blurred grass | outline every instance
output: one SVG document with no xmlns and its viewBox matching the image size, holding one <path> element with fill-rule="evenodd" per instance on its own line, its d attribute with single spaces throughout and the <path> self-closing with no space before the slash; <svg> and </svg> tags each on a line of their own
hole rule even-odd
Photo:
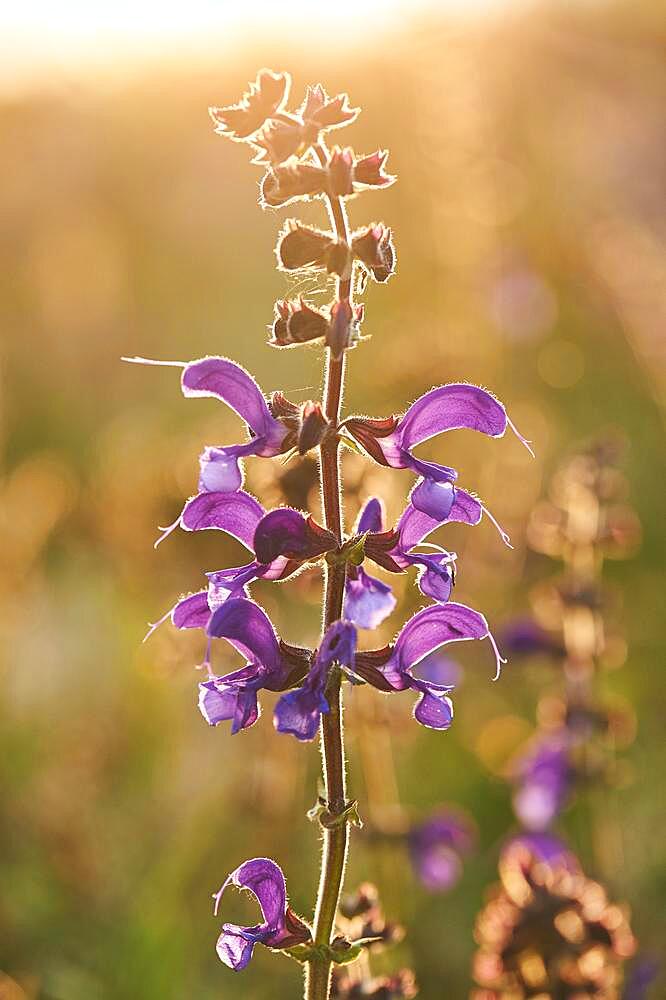
<svg viewBox="0 0 666 1000">
<path fill-rule="evenodd" d="M 284 864 L 294 907 L 308 916 L 316 880 L 315 833 L 303 817 L 315 794 L 318 752 L 273 735 L 268 708 L 258 727 L 236 738 L 205 727 L 194 705 L 200 642 L 164 628 L 143 648 L 144 624 L 201 581 L 201 571 L 232 564 L 239 548 L 219 538 L 174 536 L 154 553 L 155 525 L 170 522 L 196 483 L 196 457 L 203 444 L 238 440 L 238 420 L 211 401 L 182 401 L 174 372 L 123 367 L 122 353 L 184 359 L 219 351 L 252 369 L 266 392 L 281 387 L 295 401 L 315 396 L 321 375 L 319 350 L 273 352 L 264 345 L 274 298 L 286 295 L 286 279 L 272 271 L 274 235 L 285 213 L 263 214 L 256 207 L 256 182 L 242 149 L 213 136 L 205 107 L 233 99 L 262 63 L 294 71 L 296 94 L 312 79 L 349 93 L 365 112 L 347 136 L 361 152 L 387 146 L 399 183 L 384 196 L 369 193 L 350 206 L 354 225 L 382 217 L 395 231 L 400 270 L 388 287 L 368 290 L 365 332 L 373 337 L 351 355 L 347 408 L 378 415 L 402 408 L 434 382 L 466 378 L 492 387 L 538 450 L 533 464 L 514 440 L 491 442 L 462 434 L 429 445 L 429 453 L 461 468 L 461 483 L 478 491 L 514 537 L 515 551 L 504 550 L 489 525 L 447 532 L 446 544 L 460 553 L 458 598 L 484 610 L 494 625 L 525 609 L 530 585 L 554 571 L 548 561 L 524 550 L 525 521 L 559 455 L 577 441 L 612 425 L 629 441 L 626 469 L 645 540 L 636 559 L 609 567 L 609 577 L 622 592 L 630 652 L 626 668 L 603 678 L 609 692 L 630 699 L 640 724 L 629 758 L 630 778 L 593 822 L 618 828 L 624 852 L 614 870 L 600 872 L 617 896 L 634 905 L 634 925 L 646 948 L 658 948 L 665 883 L 663 838 L 655 837 L 662 801 L 664 695 L 658 672 L 665 659 L 658 595 L 664 566 L 662 453 L 666 295 L 664 168 L 666 72 L 659 45 L 666 27 L 663 5 L 627 3 L 582 9 L 546 7 L 469 27 L 417 18 L 388 43 L 308 54 L 296 41 L 255 47 L 224 64 L 165 68 L 112 86 L 74 85 L 5 100 L 0 110 L 1 296 L 5 330 L 0 349 L 1 559 L 0 825 L 0 966 L 35 997 L 81 1000 L 127 998 L 288 997 L 298 992 L 298 967 L 260 952 L 241 982 L 220 967 L 213 949 L 217 924 L 208 911 L 208 897 L 242 858 L 268 853 Z M 471 810 L 481 830 L 481 852 L 451 895 L 431 899 L 412 883 L 406 866 L 355 838 L 348 880 L 378 879 L 392 917 L 408 922 L 408 942 L 386 962 L 415 963 L 424 996 L 467 994 L 473 920 L 494 873 L 497 845 L 512 821 L 507 788 L 487 767 L 487 745 L 532 726 L 537 695 L 558 681 L 544 667 L 509 666 L 496 686 L 484 651 L 465 651 L 468 668 L 449 735 L 417 732 L 403 698 L 379 708 L 392 739 L 401 798 L 416 814 L 445 799 Z M 285 637 L 313 643 L 318 625 L 318 585 L 315 573 L 282 588 L 256 587 Z M 348 457 L 350 512 L 373 489 L 387 490 L 390 513 L 397 514 L 411 482 Z M 356 694 L 349 714 L 353 780 L 367 800 L 359 743 L 374 754 Z M 583 855 L 589 845 L 589 813 L 573 808 L 565 823 Z M 249 487 L 280 500 L 268 462 L 249 467 Z M 384 637 L 420 604 L 411 586 Z M 326 289 L 314 281 L 308 291 L 323 301 Z"/>
</svg>

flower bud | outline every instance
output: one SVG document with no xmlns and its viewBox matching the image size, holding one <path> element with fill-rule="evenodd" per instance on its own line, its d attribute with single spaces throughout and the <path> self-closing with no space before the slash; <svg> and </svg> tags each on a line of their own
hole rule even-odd
<svg viewBox="0 0 666 1000">
<path fill-rule="evenodd" d="M 340 358 L 345 350 L 353 346 L 359 335 L 359 328 L 363 317 L 364 309 L 363 305 L 352 307 L 348 299 L 334 303 L 331 309 L 331 319 L 330 326 L 327 332 L 326 343 L 331 350 L 332 355 L 336 360 Z"/>
<path fill-rule="evenodd" d="M 329 193 L 335 197 L 343 197 L 353 194 L 353 183 L 354 157 L 351 148 L 342 149 L 336 146 L 332 152 L 329 163 L 328 170 Z"/>
<path fill-rule="evenodd" d="M 272 329 L 271 345 L 277 347 L 291 347 L 328 336 L 330 323 L 326 315 L 310 306 L 301 298 L 299 302 L 293 301 L 278 301 L 275 305 L 275 318 Z"/>
<path fill-rule="evenodd" d="M 260 201 L 262 207 L 280 207 L 298 199 L 305 199 L 323 193 L 326 188 L 326 173 L 324 169 L 313 164 L 301 163 L 295 163 L 269 169 L 261 182 Z"/>
<path fill-rule="evenodd" d="M 382 283 L 387 281 L 395 269 L 395 252 L 391 237 L 391 231 L 381 223 L 376 223 L 358 231 L 353 235 L 352 244 L 352 251 L 354 256 L 361 261 L 370 272 L 375 280 Z"/>
<path fill-rule="evenodd" d="M 331 432 L 331 424 L 324 414 L 320 403 L 309 401 L 302 405 L 300 416 L 300 425 L 298 433 L 296 446 L 300 455 L 304 455 L 313 448 L 318 446 Z"/>
<path fill-rule="evenodd" d="M 319 127 L 313 123 L 303 122 L 291 116 L 284 115 L 280 120 L 272 120 L 267 123 L 258 135 L 253 138 L 253 145 L 258 148 L 258 153 L 253 162 L 258 163 L 268 162 L 274 165 L 279 165 L 292 156 L 302 156 L 310 146 L 316 143 L 319 135 Z"/>
<path fill-rule="evenodd" d="M 329 273 L 344 274 L 349 270 L 350 250 L 346 243 L 337 242 L 331 234 L 303 225 L 295 220 L 289 220 L 279 237 L 276 252 L 280 266 L 286 270 L 296 270 L 304 268 L 326 269 Z"/>
<path fill-rule="evenodd" d="M 327 256 L 335 242 L 332 235 L 317 229 L 303 225 L 295 220 L 289 220 L 278 239 L 276 252 L 280 266 L 286 270 L 295 270 L 305 267 L 321 268 L 326 267 Z"/>
<path fill-rule="evenodd" d="M 342 94 L 330 99 L 323 87 L 319 84 L 312 87 L 308 87 L 305 100 L 300 110 L 300 115 L 304 122 L 314 122 L 320 130 L 341 127 L 350 123 L 358 116 L 360 109 L 349 107 L 349 99 L 347 94 Z"/>
<path fill-rule="evenodd" d="M 396 179 L 394 175 L 389 175 L 383 171 L 389 152 L 380 150 L 372 154 L 356 159 L 353 171 L 354 184 L 371 187 L 386 187 L 393 183 Z"/>
<path fill-rule="evenodd" d="M 272 115 L 281 112 L 288 97 L 291 81 L 288 73 L 274 73 L 267 69 L 261 69 L 258 74 L 255 82 L 249 85 L 249 90 L 236 105 L 221 108 L 215 107 L 209 108 L 209 112 L 216 126 L 216 132 L 241 141 L 247 139 L 259 130 Z"/>
</svg>

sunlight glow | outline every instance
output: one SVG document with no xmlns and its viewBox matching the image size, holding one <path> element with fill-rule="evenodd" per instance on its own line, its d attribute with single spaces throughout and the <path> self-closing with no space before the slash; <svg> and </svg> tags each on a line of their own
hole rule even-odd
<svg viewBox="0 0 666 1000">
<path fill-rule="evenodd" d="M 329 43 L 334 25 L 352 25 L 352 43 L 362 44 L 371 25 L 378 36 L 414 17 L 436 11 L 468 16 L 512 8 L 526 0 L 348 0 L 334 0 L 334 18 L 328 5 L 310 0 L 284 0 L 279 5 L 272 0 L 189 0 L 185 3 L 168 0 L 114 0 L 113 4 L 87 0 L 29 0 L 5 5 L 0 16 L 0 35 L 3 41 L 0 65 L 0 85 L 6 87 L 26 79 L 46 79 L 49 73 L 107 69 L 122 62 L 173 56 L 182 58 L 195 53 L 225 53 L 231 44 L 268 41 L 272 37 L 306 40 L 308 44 Z"/>
</svg>

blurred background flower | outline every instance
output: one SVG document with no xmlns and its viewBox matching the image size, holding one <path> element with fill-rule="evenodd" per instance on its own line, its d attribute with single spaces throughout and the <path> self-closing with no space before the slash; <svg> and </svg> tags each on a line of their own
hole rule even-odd
<svg viewBox="0 0 666 1000">
<path fill-rule="evenodd" d="M 229 538 L 173 535 L 154 553 L 155 526 L 172 522 L 195 487 L 195 460 L 204 442 L 236 440 L 237 419 L 212 401 L 185 402 L 168 378 L 146 381 L 118 359 L 124 354 L 183 359 L 220 352 L 251 368 L 266 392 L 280 387 L 298 404 L 318 395 L 319 348 L 276 353 L 265 346 L 284 279 L 270 268 L 277 217 L 256 212 L 257 190 L 241 150 L 214 137 L 206 108 L 229 102 L 263 64 L 292 71 L 297 91 L 314 79 L 365 108 L 349 136 L 361 153 L 386 143 L 398 183 L 383 195 L 399 252 L 397 276 L 372 299 L 363 332 L 374 339 L 351 352 L 348 412 L 389 413 L 441 381 L 471 380 L 494 390 L 537 449 L 534 463 L 514 439 L 497 444 L 464 432 L 424 445 L 421 456 L 458 467 L 513 538 L 509 551 L 490 524 L 446 526 L 432 539 L 460 557 L 454 599 L 482 609 L 493 628 L 523 615 L 531 593 L 539 605 L 540 656 L 512 658 L 498 684 L 487 684 L 487 651 L 455 647 L 456 664 L 440 667 L 456 686 L 456 723 L 447 734 L 409 725 L 410 700 L 348 692 L 353 787 L 367 819 L 387 821 L 403 805 L 426 818 L 433 802 L 455 802 L 475 819 L 480 848 L 445 895 L 417 891 L 406 853 L 359 836 L 348 883 L 377 882 L 385 912 L 411 930 L 386 967 L 372 960 L 375 977 L 402 965 L 415 967 L 422 995 L 468 995 L 475 915 L 495 871 L 497 844 L 512 821 L 511 791 L 502 778 L 538 720 L 563 725 L 547 642 L 566 593 L 533 587 L 545 578 L 555 530 L 551 507 L 540 507 L 528 529 L 538 551 L 527 549 L 525 525 L 545 482 L 572 444 L 610 425 L 627 443 L 623 467 L 644 540 L 633 559 L 606 567 L 603 703 L 611 705 L 609 733 L 626 747 L 603 804 L 610 821 L 595 832 L 609 897 L 633 902 L 632 929 L 648 955 L 663 942 L 664 846 L 657 836 L 664 757 L 663 628 L 658 596 L 665 562 L 660 467 L 666 394 L 666 265 L 664 5 L 655 0 L 580 2 L 338 3 L 336 18 L 313 4 L 119 3 L 109 6 L 29 1 L 2 14 L 0 213 L 2 336 L 0 340 L 0 776 L 3 790 L 0 829 L 0 983 L 9 996 L 59 1000 L 232 998 L 238 983 L 218 967 L 209 887 L 247 857 L 275 854 L 288 874 L 291 903 L 302 913 L 312 898 L 317 863 L 305 818 L 318 772 L 318 754 L 259 726 L 233 740 L 205 725 L 195 704 L 202 640 L 164 627 L 143 647 L 145 627 L 182 592 L 199 588 L 200 570 L 236 564 L 243 547 Z M 255 588 L 286 641 L 313 644 L 318 631 L 319 575 L 310 571 L 278 587 L 259 582 Z M 389 524 L 400 514 L 411 482 L 350 453 L 345 455 L 349 523 L 369 495 L 387 496 Z M 266 503 L 317 504 L 312 462 L 249 466 L 248 488 Z M 245 974 L 244 989 L 253 1000 L 294 996 L 300 970 L 261 951 Z M 423 601 L 411 580 L 392 578 L 399 606 L 381 627 L 385 641 Z M 575 801 L 562 819 L 575 853 L 589 850 L 592 823 L 585 801 Z M 608 551 L 636 547 L 636 528 L 620 497 L 609 525 Z M 289 290 L 320 306 L 326 300 L 315 276 Z M 253 920 L 242 899 L 229 902 L 231 921 Z"/>
</svg>

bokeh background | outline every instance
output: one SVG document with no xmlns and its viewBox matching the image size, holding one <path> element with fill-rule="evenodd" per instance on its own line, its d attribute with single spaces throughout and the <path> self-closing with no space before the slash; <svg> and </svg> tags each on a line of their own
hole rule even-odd
<svg viewBox="0 0 666 1000">
<path fill-rule="evenodd" d="M 320 380 L 320 350 L 275 352 L 264 344 L 275 300 L 291 283 L 272 269 L 274 236 L 287 212 L 263 213 L 256 207 L 259 170 L 248 166 L 244 149 L 215 137 L 205 109 L 235 100 L 261 65 L 292 71 L 297 99 L 308 81 L 348 92 L 364 113 L 343 138 L 363 152 L 386 147 L 399 182 L 385 194 L 367 193 L 350 205 L 354 225 L 382 218 L 394 228 L 400 267 L 388 286 L 368 290 L 364 332 L 373 336 L 352 353 L 346 406 L 377 415 L 400 409 L 435 382 L 466 379 L 492 387 L 537 448 L 534 462 L 511 437 L 495 443 L 463 432 L 432 444 L 430 454 L 461 469 L 461 483 L 480 492 L 514 538 L 515 550 L 505 550 L 491 526 L 450 528 L 441 540 L 460 554 L 457 598 L 483 610 L 496 629 L 528 609 L 528 590 L 556 567 L 526 547 L 526 523 L 556 464 L 581 441 L 610 429 L 626 443 L 623 466 L 644 536 L 639 552 L 607 568 L 629 650 L 625 665 L 602 676 L 603 690 L 632 707 L 638 727 L 610 792 L 569 809 L 562 825 L 590 871 L 606 881 L 614 897 L 629 902 L 641 947 L 654 953 L 663 941 L 664 852 L 663 419 L 666 396 L 666 118 L 665 7 L 658 1 L 453 5 L 330 6 L 192 5 L 192 17 L 150 4 L 120 5 L 117 24 L 83 5 L 31 5 L 7 15 L 1 84 L 0 566 L 0 963 L 6 996 L 74 1000 L 294 997 L 300 991 L 298 966 L 260 950 L 241 980 L 218 964 L 210 895 L 243 858 L 270 853 L 284 865 L 294 908 L 309 916 L 319 867 L 314 830 L 304 817 L 315 796 L 319 751 L 273 733 L 268 709 L 257 727 L 237 737 L 206 727 L 195 705 L 201 641 L 165 626 L 144 646 L 143 631 L 183 593 L 201 587 L 202 571 L 235 564 L 241 546 L 218 537 L 173 536 L 154 552 L 156 525 L 170 522 L 194 488 L 201 445 L 239 440 L 239 420 L 212 401 L 183 401 L 174 370 L 125 367 L 121 354 L 183 359 L 224 352 L 252 370 L 266 392 L 280 387 L 296 402 L 316 395 Z M 407 924 L 408 938 L 385 962 L 415 966 L 424 998 L 467 996 L 474 918 L 495 875 L 498 849 L 514 820 L 502 769 L 533 728 L 538 697 L 560 683 L 551 666 L 519 661 L 493 685 L 490 653 L 465 649 L 455 725 L 447 735 L 424 731 L 411 722 L 408 697 L 389 701 L 356 691 L 348 714 L 352 780 L 367 819 L 391 813 L 398 795 L 405 815 L 423 816 L 438 802 L 456 802 L 473 814 L 480 848 L 451 893 L 432 897 L 414 882 L 405 854 L 354 835 L 348 881 L 376 880 L 390 916 Z M 316 642 L 320 578 L 315 571 L 281 587 L 254 588 L 288 640 Z M 311 467 L 257 461 L 248 468 L 249 487 L 268 501 L 316 502 Z M 349 454 L 345 459 L 350 516 L 370 491 L 385 490 L 391 514 L 399 512 L 410 482 Z M 410 583 L 382 639 L 420 604 Z M 324 303 L 325 287 L 315 280 L 293 287 Z M 227 915 L 250 914 L 242 900 L 228 900 Z M 314 203 L 304 215 L 321 223 L 323 207 Z M 220 671 L 234 663 L 231 653 L 218 652 Z"/>
</svg>

